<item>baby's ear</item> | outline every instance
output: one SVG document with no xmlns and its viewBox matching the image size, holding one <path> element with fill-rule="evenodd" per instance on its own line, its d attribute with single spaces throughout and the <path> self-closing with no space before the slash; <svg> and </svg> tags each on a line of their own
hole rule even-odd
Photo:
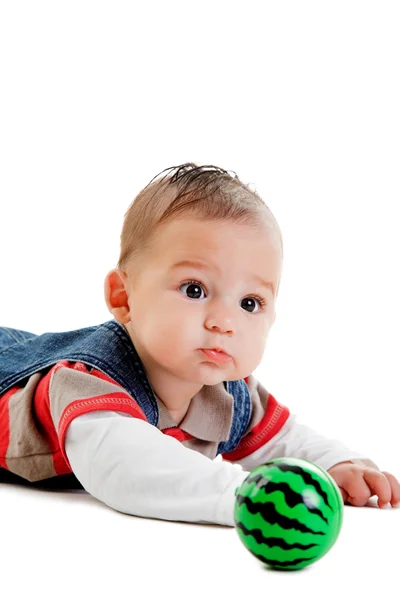
<svg viewBox="0 0 400 600">
<path fill-rule="evenodd" d="M 127 291 L 127 283 L 128 279 L 126 273 L 119 269 L 115 268 L 108 273 L 104 282 L 104 292 L 105 300 L 109 310 L 117 321 L 122 324 L 124 324 L 130 321 L 128 294 Z"/>
</svg>

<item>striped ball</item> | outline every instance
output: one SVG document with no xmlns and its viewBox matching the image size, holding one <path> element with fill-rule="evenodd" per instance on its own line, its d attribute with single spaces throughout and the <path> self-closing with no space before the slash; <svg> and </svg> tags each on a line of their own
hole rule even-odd
<svg viewBox="0 0 400 600">
<path fill-rule="evenodd" d="M 293 570 L 302 568 L 316 561 L 326 554 L 336 541 L 342 525 L 343 515 L 343 499 L 337 484 L 327 472 L 310 461 L 296 458 L 278 458 L 256 468 L 252 471 L 236 491 L 234 514 L 236 530 L 242 542 L 254 556 L 274 569 Z"/>
</svg>

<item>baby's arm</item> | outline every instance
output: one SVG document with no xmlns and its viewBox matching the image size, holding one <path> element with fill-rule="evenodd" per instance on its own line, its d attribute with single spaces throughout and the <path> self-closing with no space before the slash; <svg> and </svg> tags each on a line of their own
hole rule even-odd
<svg viewBox="0 0 400 600">
<path fill-rule="evenodd" d="M 281 429 L 276 435 L 257 450 L 235 462 L 239 464 L 248 471 L 274 458 L 283 457 L 296 457 L 308 460 L 327 470 L 340 462 L 351 461 L 356 464 L 361 461 L 373 467 L 378 468 L 372 461 L 363 455 L 352 450 L 338 440 L 325 437 L 305 425 L 298 422 L 296 415 L 291 414 Z"/>
<path fill-rule="evenodd" d="M 109 506 L 121 512 L 144 517 L 180 521 L 220 524 L 234 526 L 234 491 L 248 475 L 240 466 L 221 461 L 214 461 L 197 452 L 185 447 L 177 440 L 164 434 L 155 427 L 144 421 L 124 414 L 111 411 L 96 411 L 75 418 L 69 426 L 66 435 L 65 450 L 73 472 L 88 492 Z"/>
<path fill-rule="evenodd" d="M 290 414 L 289 409 L 277 401 L 252 374 L 251 375 L 245 379 L 249 392 L 252 405 L 251 419 L 247 431 L 238 446 L 233 452 L 223 454 L 223 459 L 239 464 L 249 471 L 271 459 L 285 457 L 294 457 L 306 459 L 327 470 L 340 462 L 351 461 L 357 464 L 361 462 L 371 467 L 378 468 L 374 463 L 363 455 L 350 449 L 338 440 L 327 438 L 297 421 L 296 415 Z"/>
<path fill-rule="evenodd" d="M 71 363 L 64 361 L 54 368 L 50 385 L 50 407 L 61 450 L 72 471 L 88 492 L 109 506 L 124 513 L 145 517 L 181 521 L 222 524 L 233 526 L 235 490 L 248 475 L 240 466 L 213 460 L 184 446 L 177 440 L 163 433 L 156 427 L 147 422 L 145 414 L 133 398 L 120 386 L 104 374 L 81 363 Z"/>
</svg>

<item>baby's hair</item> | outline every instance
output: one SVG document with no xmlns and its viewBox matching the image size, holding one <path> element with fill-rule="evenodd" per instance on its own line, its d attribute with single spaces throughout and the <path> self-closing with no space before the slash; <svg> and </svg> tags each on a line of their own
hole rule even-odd
<svg viewBox="0 0 400 600">
<path fill-rule="evenodd" d="M 138 194 L 125 213 L 121 237 L 121 247 L 118 268 L 125 269 L 129 263 L 136 261 L 150 248 L 150 241 L 159 225 L 183 216 L 212 221 L 229 221 L 239 224 L 247 225 L 256 229 L 263 225 L 278 234 L 280 247 L 283 255 L 282 235 L 278 223 L 269 208 L 257 193 L 241 182 L 236 173 L 211 165 L 199 166 L 193 163 L 186 163 L 179 166 L 171 167 L 156 175 L 144 189 Z"/>
</svg>

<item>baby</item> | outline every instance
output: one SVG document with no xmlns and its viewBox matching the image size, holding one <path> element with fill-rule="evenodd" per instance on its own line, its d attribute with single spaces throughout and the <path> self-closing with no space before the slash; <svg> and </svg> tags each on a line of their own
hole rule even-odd
<svg viewBox="0 0 400 600">
<path fill-rule="evenodd" d="M 234 526 L 235 490 L 255 467 L 277 457 L 289 456 L 307 459 L 326 469 L 338 484 L 345 502 L 361 507 L 376 493 L 380 507 L 400 504 L 400 485 L 396 478 L 338 441 L 325 438 L 301 423 L 251 375 L 262 359 L 268 335 L 275 319 L 283 256 L 282 237 L 276 220 L 262 199 L 235 175 L 217 167 L 186 164 L 166 170 L 141 191 L 125 214 L 118 266 L 105 277 L 105 299 L 113 319 L 103 324 L 68 332 L 38 335 L 15 329 L 0 327 L 0 466 L 33 483 L 72 472 L 87 492 L 120 512 L 151 518 Z"/>
</svg>

